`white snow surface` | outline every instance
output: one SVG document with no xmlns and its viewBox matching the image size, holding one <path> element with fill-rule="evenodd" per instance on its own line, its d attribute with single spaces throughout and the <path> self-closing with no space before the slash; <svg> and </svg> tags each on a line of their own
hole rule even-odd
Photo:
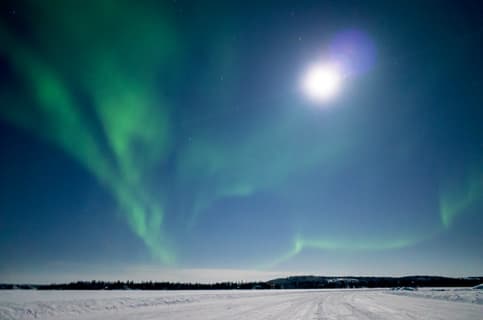
<svg viewBox="0 0 483 320">
<path fill-rule="evenodd" d="M 417 290 L 410 291 L 400 290 L 394 290 L 390 293 L 400 295 L 415 297 L 419 297 L 444 300 L 448 301 L 461 302 L 471 303 L 483 305 L 483 292 L 474 288 L 420 288 Z M 483 319 L 483 316 L 480 318 Z"/>
<path fill-rule="evenodd" d="M 426 289 L 414 291 L 395 291 L 387 289 L 357 289 L 335 290 L 293 290 L 199 291 L 47 291 L 25 290 L 0 290 L 0 319 L 79 319 L 83 320 L 104 319 L 167 319 L 171 320 L 190 319 L 204 320 L 209 319 L 236 319 L 241 320 L 272 319 L 276 320 L 319 319 L 331 320 L 340 319 L 376 320 L 387 319 L 397 320 L 402 319 L 469 319 L 474 320 L 483 319 L 483 304 L 479 290 L 465 289 Z"/>
</svg>

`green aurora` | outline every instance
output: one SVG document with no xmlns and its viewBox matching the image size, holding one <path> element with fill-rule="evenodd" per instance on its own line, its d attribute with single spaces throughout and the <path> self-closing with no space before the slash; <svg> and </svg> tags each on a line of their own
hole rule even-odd
<svg viewBox="0 0 483 320">
<path fill-rule="evenodd" d="M 31 31 L 36 43 L 42 44 L 40 51 L 15 36 L 3 25 L 1 29 L 2 50 L 12 64 L 24 90 L 30 93 L 27 101 L 19 101 L 20 92 L 2 91 L 3 98 L 18 107 L 1 109 L 8 120 L 57 145 L 97 177 L 116 199 L 133 231 L 144 241 L 155 257 L 166 263 L 174 262 L 174 253 L 169 247 L 163 224 L 164 211 L 162 206 L 146 188 L 146 177 L 152 168 L 158 165 L 169 148 L 170 133 L 168 108 L 153 86 L 155 66 L 169 61 L 168 57 L 175 53 L 173 32 L 163 18 L 133 4 L 123 6 L 115 1 L 89 6 L 82 4 L 69 6 L 59 2 L 56 11 L 33 3 L 31 9 L 36 11 L 38 20 L 33 23 Z M 96 118 L 91 120 L 80 105 L 74 91 L 78 91 L 89 100 Z M 137 11 L 140 18 L 131 25 L 124 24 L 124 31 L 118 19 L 132 22 L 131 14 Z M 130 67 L 141 55 L 144 64 Z M 103 136 L 95 132 L 95 124 L 101 125 Z M 54 34 L 56 43 L 48 42 Z M 68 61 L 64 57 L 72 57 Z"/>
<path fill-rule="evenodd" d="M 84 167 L 112 196 L 133 232 L 142 239 L 155 259 L 165 264 L 174 264 L 177 260 L 177 238 L 165 220 L 168 215 L 180 214 L 187 230 L 195 229 L 207 210 L 222 199 L 248 198 L 258 193 L 282 191 L 292 184 L 294 177 L 316 171 L 323 176 L 332 176 L 348 167 L 364 149 L 364 143 L 371 138 L 356 116 L 351 116 L 349 111 L 333 112 L 331 124 L 325 126 L 298 102 L 286 101 L 279 103 L 276 115 L 263 110 L 255 117 L 242 118 L 248 127 L 232 128 L 230 133 L 221 136 L 213 126 L 193 125 L 183 131 L 178 128 L 179 114 L 177 100 L 165 94 L 165 89 L 187 62 L 189 54 L 184 47 L 186 37 L 176 22 L 171 9 L 145 7 L 129 1 L 106 1 L 83 3 L 55 1 L 48 7 L 32 0 L 26 8 L 34 13 L 27 30 L 19 31 L 4 21 L 0 25 L 0 53 L 5 56 L 14 73 L 15 84 L 1 89 L 2 107 L 0 113 L 2 119 L 59 148 Z M 349 237 L 299 232 L 293 237 L 287 253 L 279 257 L 270 257 L 273 266 L 294 257 L 306 248 L 324 250 L 373 251 L 409 247 L 450 229 L 460 216 L 483 201 L 483 176 L 466 166 L 463 179 L 441 179 L 445 186 L 439 196 L 439 221 L 425 234 L 404 233 L 396 235 L 386 234 Z M 217 58 L 215 68 L 234 74 L 240 71 L 228 62 L 242 59 L 237 53 L 237 46 L 217 34 L 210 50 Z M 183 212 L 169 212 L 170 183 L 180 186 L 189 186 L 188 204 Z M 232 91 L 226 90 L 216 99 L 222 105 L 211 110 L 214 121 L 231 111 Z M 159 181 L 170 159 L 174 159 L 174 182 Z M 210 78 L 206 73 L 192 78 L 203 88 L 203 77 Z M 188 142 L 181 139 L 187 133 L 194 138 Z M 261 110 L 267 102 L 252 103 Z"/>
</svg>

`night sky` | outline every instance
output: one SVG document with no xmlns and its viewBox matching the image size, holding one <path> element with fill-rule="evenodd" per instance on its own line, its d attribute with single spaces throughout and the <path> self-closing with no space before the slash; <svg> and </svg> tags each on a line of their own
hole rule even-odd
<svg viewBox="0 0 483 320">
<path fill-rule="evenodd" d="M 433 274 L 454 276 L 483 275 L 483 10 L 476 1 L 291 1 L 196 1 L 58 1 L 1 1 L 0 26 L 0 282 L 32 281 L 36 282 L 110 278 L 166 280 L 252 280 L 278 274 L 363 275 Z M 321 89 L 330 91 L 330 98 L 307 92 L 306 79 L 316 66 L 336 68 Z"/>
</svg>

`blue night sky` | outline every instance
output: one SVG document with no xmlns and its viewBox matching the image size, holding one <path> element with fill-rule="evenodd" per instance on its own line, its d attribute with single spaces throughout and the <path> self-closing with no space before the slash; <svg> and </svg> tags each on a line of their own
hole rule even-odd
<svg viewBox="0 0 483 320">
<path fill-rule="evenodd" d="M 435 1 L 292 1 L 232 2 L 200 1 L 109 1 L 75 2 L 2 1 L 0 11 L 0 282 L 41 282 L 98 279 L 172 280 L 185 281 L 254 280 L 289 274 L 352 275 L 386 275 L 431 274 L 457 276 L 483 274 L 483 45 L 482 10 L 477 2 Z"/>
</svg>

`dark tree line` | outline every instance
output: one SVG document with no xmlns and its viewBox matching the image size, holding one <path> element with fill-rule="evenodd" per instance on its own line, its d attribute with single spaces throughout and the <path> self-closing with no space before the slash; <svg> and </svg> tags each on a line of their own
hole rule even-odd
<svg viewBox="0 0 483 320">
<path fill-rule="evenodd" d="M 308 276 L 294 276 L 296 277 L 281 278 L 263 282 L 221 282 L 208 284 L 204 283 L 153 282 L 153 281 L 142 282 L 126 281 L 105 282 L 107 281 L 80 281 L 68 283 L 39 285 L 29 284 L 0 284 L 0 289 L 26 289 L 49 290 L 215 290 L 254 289 L 320 289 L 343 288 L 385 288 L 408 287 L 472 287 L 483 283 L 483 277 L 453 278 L 430 276 L 386 277 L 330 277 Z"/>
<path fill-rule="evenodd" d="M 308 276 L 298 276 L 272 280 L 268 282 L 275 288 L 292 289 L 321 289 L 344 288 L 385 288 L 408 287 L 473 287 L 483 282 L 483 277 L 451 278 L 446 277 L 428 276 L 387 277 L 330 277 Z"/>
<path fill-rule="evenodd" d="M 29 284 L 21 284 L 17 285 L 13 284 L 0 284 L 0 289 L 26 289 L 49 290 L 219 290 L 223 289 L 227 290 L 242 289 L 271 289 L 272 287 L 266 282 L 222 282 L 206 284 L 202 283 L 190 283 L 168 282 L 154 282 L 150 281 L 146 282 L 141 282 L 127 281 L 123 282 L 119 281 L 111 282 L 91 280 L 93 281 L 80 281 L 68 283 L 39 285 Z"/>
</svg>

